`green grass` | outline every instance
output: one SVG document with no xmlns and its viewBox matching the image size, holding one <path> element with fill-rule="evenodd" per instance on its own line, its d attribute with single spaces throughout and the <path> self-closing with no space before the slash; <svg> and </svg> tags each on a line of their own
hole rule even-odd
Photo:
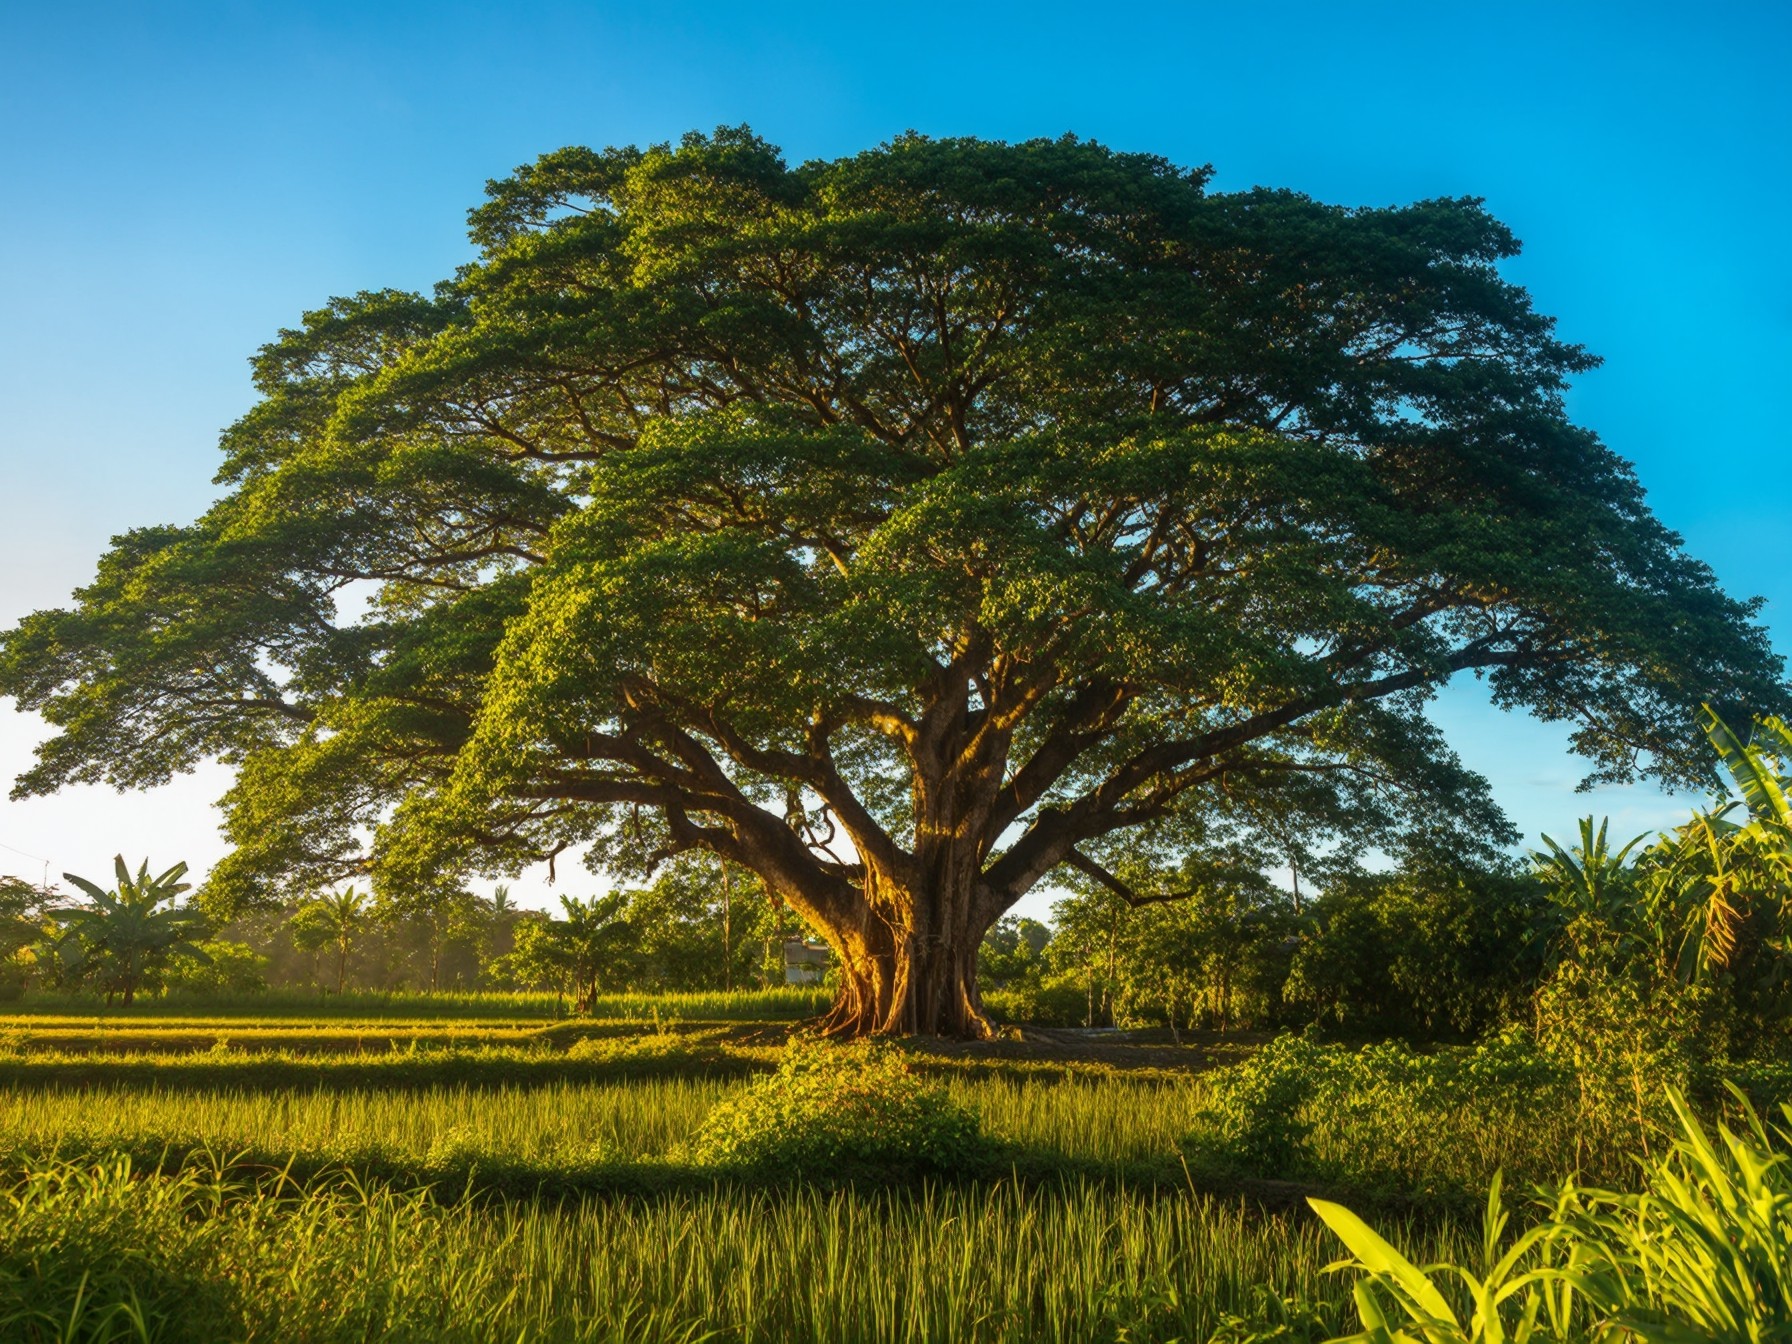
<svg viewBox="0 0 1792 1344">
<path fill-rule="evenodd" d="M 752 1054 L 702 1042 L 680 1043 L 674 1038 L 671 1050 L 623 1041 L 607 1052 L 556 1051 L 542 1044 L 438 1049 L 387 1048 L 383 1051 L 342 1055 L 225 1049 L 174 1054 L 59 1052 L 0 1055 L 0 1088 L 20 1093 L 101 1090 L 154 1090 L 187 1092 L 398 1091 L 455 1086 L 483 1089 L 540 1087 L 563 1082 L 594 1082 L 682 1075 L 738 1077 L 766 1066 L 772 1048 Z"/>
<path fill-rule="evenodd" d="M 1343 1321 L 1338 1286 L 1321 1281 L 1325 1244 L 1312 1220 L 1210 1201 L 1188 1189 L 1174 1152 L 1200 1092 L 1195 1081 L 1043 1073 L 990 1077 L 959 1069 L 944 1082 L 953 1100 L 976 1108 L 986 1133 L 1029 1165 L 1024 1179 L 858 1190 L 740 1186 L 689 1165 L 678 1150 L 741 1080 L 688 1074 L 688 1039 L 665 1033 L 620 1038 L 582 1031 L 570 1051 L 469 1048 L 356 1057 L 50 1056 L 9 1060 L 17 1068 L 93 1072 L 103 1085 L 0 1088 L 0 1185 L 12 1180 L 12 1211 L 0 1206 L 0 1339 L 38 1341 L 447 1341 L 717 1340 L 738 1341 L 1204 1341 L 1228 1312 L 1247 1310 L 1267 1290 L 1331 1296 L 1330 1320 Z M 606 1067 L 612 1056 L 671 1051 L 676 1072 L 609 1083 L 532 1076 L 527 1086 L 384 1086 L 366 1071 L 480 1064 Z M 361 1086 L 299 1089 L 194 1087 L 194 1070 L 275 1065 L 358 1076 Z"/>
<path fill-rule="evenodd" d="M 686 1146 L 713 1110 L 776 1060 L 790 1016 L 699 1018 L 712 999 L 612 1001 L 611 1016 L 568 1020 L 425 1010 L 414 1002 L 388 1016 L 174 1015 L 95 1019 L 33 1013 L 0 1020 L 0 1191 L 12 1182 L 13 1215 L 0 1206 L 0 1338 L 8 1341 L 407 1340 L 1064 1341 L 1205 1344 L 1224 1318 L 1287 1292 L 1321 1300 L 1323 1320 L 1278 1338 L 1300 1344 L 1345 1326 L 1348 1284 L 1320 1275 L 1334 1244 L 1293 1197 L 1300 1192 L 1182 1163 L 1184 1141 L 1216 1094 L 1212 1079 L 1193 1071 L 1214 1052 L 1142 1050 L 1138 1068 L 1118 1056 L 1045 1058 L 1027 1043 L 909 1052 L 906 1060 L 978 1115 L 985 1136 L 949 1182 L 832 1189 L 701 1163 Z M 1364 1095 L 1328 1094 L 1304 1140 L 1309 1177 L 1422 1196 L 1387 1210 L 1426 1204 L 1425 1172 L 1465 1184 L 1518 1141 L 1561 1145 L 1562 1124 L 1515 1109 L 1419 1106 L 1398 1069 Z M 1431 1201 L 1422 1228 L 1404 1227 L 1401 1242 L 1423 1256 L 1465 1253 L 1451 1201 Z"/>
<path fill-rule="evenodd" d="M 0 1153 L 16 1165 L 32 1154 L 129 1152 L 150 1161 L 168 1152 L 218 1151 L 276 1167 L 294 1159 L 307 1172 L 338 1165 L 398 1180 L 492 1183 L 504 1188 L 636 1186 L 655 1177 L 637 1167 L 663 1161 L 740 1082 L 676 1074 L 604 1084 L 559 1081 L 531 1087 L 208 1092 L 152 1087 L 53 1090 L 14 1088 L 0 1091 Z M 958 1078 L 947 1084 L 951 1098 L 977 1110 L 986 1133 L 1038 1172 L 1065 1170 L 1180 1181 L 1176 1145 L 1198 1101 L 1197 1087 L 1115 1079 L 1047 1086 L 1016 1080 Z"/>
<path fill-rule="evenodd" d="M 525 1044 L 549 1029 L 533 1021 L 502 1022 L 456 1021 L 449 1024 L 407 1021 L 368 1021 L 329 1025 L 246 1023 L 216 1018 L 147 1025 L 60 1019 L 0 1026 L 0 1052 L 27 1054 L 174 1054 L 223 1049 L 317 1053 L 355 1053 L 384 1052 L 412 1046 L 447 1049 L 499 1044 Z"/>
<path fill-rule="evenodd" d="M 885 1341 L 1090 1342 L 1206 1340 L 1228 1313 L 1250 1311 L 1265 1291 L 1328 1299 L 1327 1325 L 1342 1323 L 1344 1286 L 1322 1274 L 1333 1250 L 1313 1219 L 1265 1215 L 1180 1194 L 1144 1194 L 1087 1185 L 855 1192 L 711 1192 L 651 1200 L 603 1200 L 568 1206 L 447 1202 L 339 1179 L 284 1198 L 226 1174 L 134 1175 L 120 1166 L 46 1165 L 25 1174 L 4 1195 L 0 1215 L 0 1326 L 9 1340 L 156 1340 L 163 1344 L 280 1339 L 284 1344 L 635 1341 Z M 1424 1247 L 1435 1256 L 1462 1252 L 1448 1236 Z"/>
<path fill-rule="evenodd" d="M 450 1018 L 552 1020 L 570 1015 L 571 1003 L 561 995 L 533 992 L 386 992 L 352 991 L 342 994 L 272 990 L 261 994 L 214 996 L 178 994 L 140 999 L 128 1009 L 93 996 L 35 993 L 8 1005 L 0 1020 L 0 1030 L 48 1017 L 91 1022 L 95 1017 L 111 1022 L 174 1019 L 191 1023 L 244 1020 L 273 1023 L 358 1018 L 373 1022 L 389 1018 L 434 1021 Z M 722 1021 L 789 1021 L 819 1015 L 831 1001 L 831 993 L 812 987 L 781 987 L 759 990 L 603 994 L 592 1003 L 590 1017 L 617 1019 L 677 1018 Z"/>
</svg>

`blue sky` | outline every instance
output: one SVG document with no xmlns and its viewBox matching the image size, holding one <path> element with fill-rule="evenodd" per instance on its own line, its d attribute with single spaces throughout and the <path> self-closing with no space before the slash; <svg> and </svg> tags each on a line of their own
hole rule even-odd
<svg viewBox="0 0 1792 1344">
<path fill-rule="evenodd" d="M 1068 132 L 1217 169 L 1217 187 L 1288 186 L 1339 203 L 1379 205 L 1438 195 L 1482 195 L 1527 245 L 1508 273 L 1607 363 L 1575 386 L 1572 410 L 1636 465 L 1657 510 L 1736 594 L 1763 594 L 1779 648 L 1792 651 L 1792 574 L 1785 561 L 1783 401 L 1792 346 L 1792 279 L 1784 262 L 1792 182 L 1791 5 L 1771 4 L 942 5 L 418 5 L 354 3 L 0 6 L 0 624 L 67 598 L 113 534 L 131 525 L 190 519 L 211 499 L 216 433 L 250 405 L 246 356 L 304 309 L 363 287 L 426 287 L 468 256 L 462 222 L 485 180 L 556 146 L 672 140 L 687 129 L 748 122 L 798 159 L 846 154 L 906 129 L 1011 139 Z M 0 870 L 38 877 L 42 865 L 100 874 L 113 851 L 204 866 L 221 850 L 209 804 L 223 777 L 208 770 L 147 796 L 86 789 L 0 808 Z M 1597 809 L 1626 834 L 1672 820 L 1681 803 L 1648 788 L 1575 795 L 1579 773 L 1560 732 L 1484 709 L 1473 683 L 1446 693 L 1439 720 L 1529 837 Z M 0 714 L 0 774 L 17 774 L 41 728 L 13 712 Z"/>
</svg>

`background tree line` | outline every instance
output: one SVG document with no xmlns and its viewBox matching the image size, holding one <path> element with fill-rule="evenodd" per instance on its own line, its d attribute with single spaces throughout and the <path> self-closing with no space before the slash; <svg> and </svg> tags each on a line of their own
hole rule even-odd
<svg viewBox="0 0 1792 1344">
<path fill-rule="evenodd" d="M 784 982 L 783 940 L 805 933 L 799 919 L 768 897 L 755 878 L 695 859 L 669 863 L 649 885 L 589 897 L 563 896 L 555 910 L 521 908 L 502 885 L 486 896 L 465 890 L 438 891 L 406 900 L 373 897 L 351 885 L 229 920 L 209 920 L 198 903 L 182 902 L 184 864 L 157 878 L 133 877 L 120 858 L 112 892 L 77 878 L 80 896 L 0 877 L 0 996 L 16 997 L 27 989 L 102 994 L 115 999 L 143 992 L 252 993 L 267 989 L 451 991 L 473 989 L 554 991 L 576 1002 L 600 991 L 754 988 Z"/>
<path fill-rule="evenodd" d="M 1356 1037 L 1465 1042 L 1511 1026 L 1590 1041 L 1658 1039 L 1662 1049 L 1775 1055 L 1786 1049 L 1792 1002 L 1792 731 L 1777 718 L 1759 719 L 1746 739 L 1707 709 L 1704 732 L 1733 792 L 1662 834 L 1614 841 L 1606 824 L 1584 819 L 1572 844 L 1544 837 L 1542 849 L 1522 860 L 1482 850 L 1414 849 L 1385 871 L 1341 869 L 1326 874 L 1315 901 L 1251 875 L 1194 882 L 1183 891 L 1134 900 L 1092 879 L 1054 907 L 1054 930 L 1006 919 L 983 946 L 985 984 L 1007 992 L 1010 1011 L 1042 1021 L 1219 1029 L 1315 1026 Z"/>
</svg>

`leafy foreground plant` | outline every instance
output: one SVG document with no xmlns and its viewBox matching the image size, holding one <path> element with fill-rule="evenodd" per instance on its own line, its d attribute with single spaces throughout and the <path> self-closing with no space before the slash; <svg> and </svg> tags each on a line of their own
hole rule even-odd
<svg viewBox="0 0 1792 1344">
<path fill-rule="evenodd" d="M 1792 1133 L 1778 1127 L 1771 1133 L 1738 1092 L 1744 1124 L 1741 1135 L 1720 1124 L 1708 1135 L 1677 1092 L 1669 1094 L 1682 1134 L 1663 1157 L 1646 1162 L 1640 1193 L 1582 1189 L 1570 1180 L 1558 1188 L 1543 1221 L 1504 1246 L 1506 1222 L 1497 1177 L 1490 1190 L 1479 1271 L 1457 1264 L 1415 1265 L 1340 1204 L 1308 1201 L 1356 1258 L 1333 1267 L 1359 1271 L 1354 1293 L 1363 1329 L 1349 1341 L 1516 1344 L 1532 1339 L 1599 1342 L 1637 1339 L 1652 1344 L 1792 1339 L 1792 1177 L 1786 1145 Z"/>
<path fill-rule="evenodd" d="M 746 1170 L 758 1175 L 834 1180 L 952 1173 L 978 1163 L 987 1151 L 976 1112 L 951 1100 L 943 1087 L 925 1085 L 900 1050 L 880 1041 L 836 1046 L 809 1035 L 792 1037 L 775 1071 L 715 1108 L 691 1143 L 691 1155 L 699 1162 Z"/>
</svg>

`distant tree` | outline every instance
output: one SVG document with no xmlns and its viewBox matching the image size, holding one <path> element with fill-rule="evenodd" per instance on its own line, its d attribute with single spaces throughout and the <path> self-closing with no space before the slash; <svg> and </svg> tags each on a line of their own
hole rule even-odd
<svg viewBox="0 0 1792 1344">
<path fill-rule="evenodd" d="M 66 872 L 63 876 L 88 898 L 85 904 L 54 911 L 59 931 L 54 940 L 54 950 L 70 979 L 102 988 L 109 1004 L 116 994 L 128 1008 L 138 991 L 178 957 L 205 964 L 211 958 L 197 945 L 208 930 L 208 922 L 196 907 L 174 903 L 191 885 L 180 881 L 188 869 L 183 862 L 152 878 L 146 859 L 133 877 L 121 855 L 115 857 L 116 888 L 109 892 L 89 880 Z"/>
<path fill-rule="evenodd" d="M 1295 930 L 1290 897 L 1267 881 L 1258 868 L 1234 855 L 1229 861 L 1184 864 L 1174 888 L 1141 897 L 1128 883 L 1086 879 L 1075 883 L 1072 895 L 1053 905 L 1055 931 L 1047 950 L 1049 962 L 1062 978 L 1080 980 L 1088 996 L 1088 1020 L 1156 1019 L 1174 1027 L 1204 1023 L 1225 1031 L 1239 1024 L 1241 1005 L 1248 1001 L 1252 1019 L 1261 1025 L 1276 1009 L 1279 999 L 1281 950 Z M 1120 873 L 1135 879 L 1138 869 L 1123 866 Z"/>
<path fill-rule="evenodd" d="M 374 926 L 376 910 L 367 893 L 350 887 L 315 897 L 295 910 L 290 927 L 294 943 L 302 950 L 310 951 L 333 945 L 337 955 L 336 989 L 339 994 L 345 990 L 347 966 L 350 947 Z"/>
<path fill-rule="evenodd" d="M 1043 964 L 1043 954 L 1052 937 L 1051 929 L 1038 920 L 1007 915 L 986 932 L 979 954 L 979 982 L 986 987 L 998 988 L 1037 981 Z"/>
<path fill-rule="evenodd" d="M 496 884 L 490 897 L 480 899 L 480 955 L 482 968 L 489 966 L 514 950 L 516 926 L 524 913 L 511 896 L 509 885 Z"/>
<path fill-rule="evenodd" d="M 1013 144 L 907 136 L 859 155 L 794 166 L 744 128 L 645 150 L 561 150 L 492 185 L 471 226 L 481 254 L 429 295 L 380 291 L 332 301 L 262 350 L 253 367 L 263 400 L 225 436 L 224 497 L 197 523 L 125 533 L 70 610 L 32 614 L 0 640 L 0 691 L 56 728 L 16 787 L 23 796 L 86 780 L 145 787 L 214 754 L 240 767 L 226 804 L 233 850 L 206 892 L 224 910 L 372 870 L 381 889 L 519 867 L 573 847 L 622 879 L 677 851 L 703 850 L 758 876 L 839 954 L 837 1032 L 986 1031 L 974 974 L 983 934 L 1042 880 L 1098 873 L 1148 899 L 1191 858 L 1298 811 L 1300 848 L 1396 849 L 1415 830 L 1503 839 L 1506 822 L 1427 717 L 1427 700 L 1455 675 L 1485 677 L 1495 703 L 1568 724 L 1596 779 L 1712 777 L 1692 728 L 1701 700 L 1774 712 L 1792 705 L 1753 604 L 1733 601 L 1650 513 L 1632 469 L 1565 414 L 1567 382 L 1595 364 L 1498 271 L 1519 243 L 1472 198 L 1349 210 L 1277 190 L 1211 193 L 1208 172 L 1069 138 Z M 363 619 L 345 619 L 338 595 L 361 582 L 380 592 Z"/>
<path fill-rule="evenodd" d="M 626 898 L 621 892 L 583 899 L 563 896 L 559 899 L 566 918 L 553 930 L 563 949 L 576 1009 L 586 1010 L 595 998 L 606 972 L 613 972 L 634 952 L 634 930 L 625 917 Z"/>
<path fill-rule="evenodd" d="M 197 944 L 197 949 L 205 954 L 206 960 L 184 959 L 171 963 L 161 974 L 162 985 L 167 992 L 214 995 L 250 995 L 262 993 L 268 989 L 267 972 L 270 959 L 241 942 L 222 938 L 212 938 Z"/>
<path fill-rule="evenodd" d="M 1398 1035 L 1413 1040 L 1467 1040 L 1502 1024 L 1528 1020 L 1531 997 L 1542 977 L 1551 908 L 1539 883 L 1509 860 L 1463 862 L 1440 855 L 1413 855 L 1391 872 L 1339 874 L 1309 908 L 1284 992 L 1290 1017 L 1364 1034 Z"/>
<path fill-rule="evenodd" d="M 562 995 L 566 994 L 571 986 L 571 969 L 562 940 L 556 936 L 555 923 L 546 912 L 528 911 L 514 924 L 512 949 L 487 964 L 486 972 L 489 982 L 501 989 L 549 990 Z"/>
<path fill-rule="evenodd" d="M 21 878 L 0 874 L 0 997 L 12 997 L 22 992 L 31 969 L 32 958 L 29 949 L 43 938 L 47 932 L 44 908 L 49 896 L 41 889 Z"/>
<path fill-rule="evenodd" d="M 456 945 L 470 950 L 479 946 L 487 914 L 480 901 L 469 891 L 439 886 L 381 904 L 382 924 L 397 938 L 401 954 L 419 955 L 427 969 L 427 987 L 433 993 L 441 987 L 444 956 Z"/>
<path fill-rule="evenodd" d="M 627 897 L 624 892 L 586 898 L 560 896 L 563 919 L 539 915 L 520 920 L 515 929 L 515 949 L 494 968 L 497 977 L 528 988 L 548 988 L 573 997 L 577 1011 L 585 1011 L 605 982 L 615 985 L 626 984 L 637 956 L 635 929 L 625 916 Z"/>
<path fill-rule="evenodd" d="M 704 857 L 686 856 L 663 865 L 649 886 L 628 890 L 625 916 L 632 929 L 639 968 L 636 982 L 640 988 L 679 989 L 725 989 L 751 977 L 758 954 L 757 941 L 775 935 L 775 915 L 757 878 L 750 874 L 732 876 Z"/>
<path fill-rule="evenodd" d="M 8 958 L 40 937 L 43 931 L 39 913 L 45 894 L 37 887 L 22 879 L 8 875 L 0 875 L 0 959 Z"/>
</svg>

